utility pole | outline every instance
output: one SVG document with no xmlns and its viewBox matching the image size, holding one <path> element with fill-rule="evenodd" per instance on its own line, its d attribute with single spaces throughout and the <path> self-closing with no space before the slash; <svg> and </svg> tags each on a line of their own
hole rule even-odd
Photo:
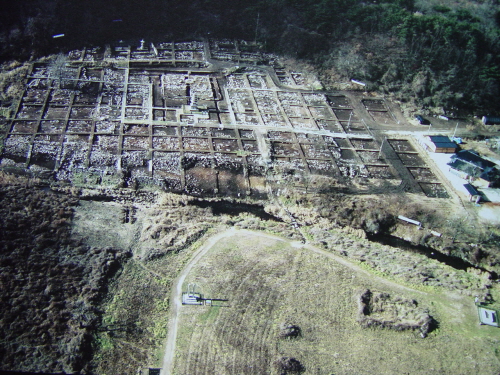
<svg viewBox="0 0 500 375">
<path fill-rule="evenodd" d="M 452 138 L 454 138 L 458 127 L 459 123 L 457 122 L 454 132 Z"/>
<path fill-rule="evenodd" d="M 384 143 L 386 140 L 386 138 L 384 138 L 382 142 L 379 150 L 379 154 L 378 159 L 381 159 L 382 148 L 384 144 Z"/>
<path fill-rule="evenodd" d="M 256 45 L 257 41 L 258 30 L 260 17 L 260 12 L 258 12 L 257 22 L 256 23 L 255 38 L 254 42 Z"/>
</svg>

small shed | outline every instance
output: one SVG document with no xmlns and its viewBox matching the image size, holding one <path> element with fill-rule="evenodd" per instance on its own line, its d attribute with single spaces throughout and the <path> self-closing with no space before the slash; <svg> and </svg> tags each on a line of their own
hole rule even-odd
<svg viewBox="0 0 500 375">
<path fill-rule="evenodd" d="M 482 306 L 478 305 L 477 307 L 478 309 L 478 313 L 481 326 L 482 325 L 488 325 L 492 326 L 499 327 L 498 317 L 498 313 L 496 310 Z"/>
<path fill-rule="evenodd" d="M 448 136 L 429 136 L 431 142 L 430 147 L 433 152 L 440 153 L 455 153 L 457 149 L 457 144 L 451 140 Z"/>
<path fill-rule="evenodd" d="M 492 131 L 499 130 L 500 130 L 500 117 L 498 116 L 483 116 L 482 119 L 483 124 L 487 126 L 488 130 Z"/>
<path fill-rule="evenodd" d="M 478 203 L 480 201 L 481 197 L 480 193 L 477 191 L 475 187 L 470 184 L 464 184 L 464 188 L 466 189 L 468 193 L 468 197 L 469 201 L 475 201 L 475 203 Z"/>
</svg>

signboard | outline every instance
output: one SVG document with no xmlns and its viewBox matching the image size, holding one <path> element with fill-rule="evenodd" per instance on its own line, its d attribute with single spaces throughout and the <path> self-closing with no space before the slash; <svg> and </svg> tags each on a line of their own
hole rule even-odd
<svg viewBox="0 0 500 375">
<path fill-rule="evenodd" d="M 481 306 L 477 306 L 478 308 L 478 312 L 480 323 L 483 324 L 492 326 L 499 327 L 498 316 L 498 312 L 495 310 L 487 308 Z"/>
</svg>

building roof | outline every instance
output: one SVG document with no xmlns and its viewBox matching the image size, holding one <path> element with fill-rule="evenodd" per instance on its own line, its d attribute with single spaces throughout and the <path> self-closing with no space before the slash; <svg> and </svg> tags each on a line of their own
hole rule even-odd
<svg viewBox="0 0 500 375">
<path fill-rule="evenodd" d="M 455 149 L 457 148 L 457 144 L 455 142 L 451 141 L 449 137 L 447 136 L 429 136 L 429 137 L 431 141 L 436 147 L 437 148 L 450 148 Z"/>
<path fill-rule="evenodd" d="M 500 179 L 500 172 L 495 167 L 495 163 L 482 158 L 476 153 L 467 150 L 463 150 L 452 156 L 452 157 L 448 165 L 452 168 L 462 172 L 472 177 L 482 179 L 489 182 L 494 182 Z"/>
<path fill-rule="evenodd" d="M 468 163 L 470 163 L 479 167 L 484 170 L 484 169 L 493 168 L 495 167 L 495 163 L 492 162 L 488 160 L 484 159 L 476 153 L 472 151 L 468 150 L 461 150 L 454 156 L 452 158 L 456 158 Z"/>
<path fill-rule="evenodd" d="M 470 195 L 475 196 L 480 195 L 479 193 L 472 185 L 468 184 L 464 184 L 465 189 L 467 190 Z"/>
</svg>

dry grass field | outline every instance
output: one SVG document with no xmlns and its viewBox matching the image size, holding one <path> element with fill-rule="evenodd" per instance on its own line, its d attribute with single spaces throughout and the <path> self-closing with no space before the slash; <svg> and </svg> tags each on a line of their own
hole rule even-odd
<svg viewBox="0 0 500 375">
<path fill-rule="evenodd" d="M 227 299 L 227 302 L 214 302 L 214 306 L 183 306 L 181 310 L 173 374 L 315 374 L 498 374 L 500 370 L 500 337 L 496 328 L 478 325 L 477 314 L 472 298 L 438 292 L 432 293 L 412 290 L 377 277 L 329 253 L 263 234 L 240 231 L 236 235 L 220 240 L 192 269 L 185 279 L 185 290 L 188 283 L 194 283 L 205 298 Z M 362 328 L 358 321 L 358 298 L 366 289 L 387 293 L 394 299 L 416 300 L 419 309 L 426 310 L 438 321 L 438 327 L 423 340 L 418 331 L 398 331 L 379 328 Z M 276 363 L 284 357 L 297 359 L 303 367 L 302 371 L 283 371 Z M 301 334 L 295 338 L 281 338 L 283 324 L 298 326 Z"/>
</svg>

